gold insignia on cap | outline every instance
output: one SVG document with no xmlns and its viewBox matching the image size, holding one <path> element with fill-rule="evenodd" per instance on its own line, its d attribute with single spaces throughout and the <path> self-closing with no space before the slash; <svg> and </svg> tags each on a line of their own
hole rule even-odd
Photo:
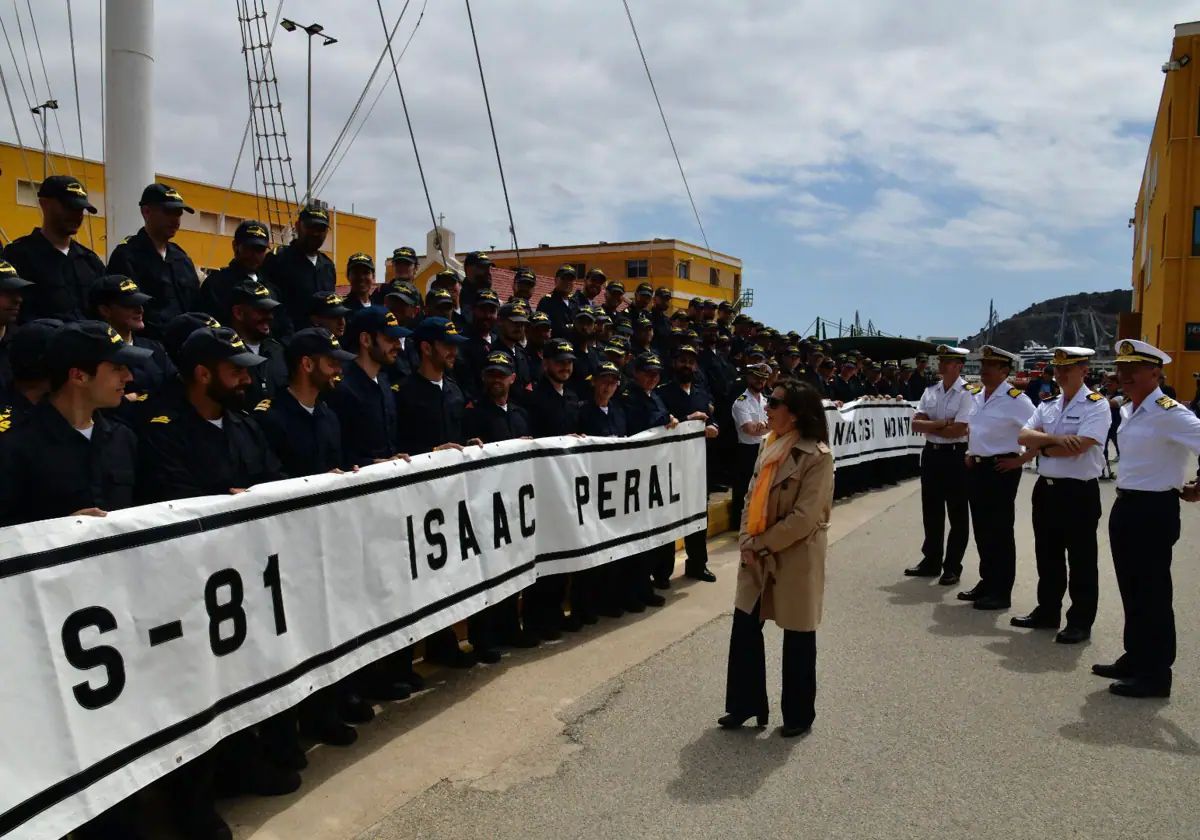
<svg viewBox="0 0 1200 840">
<path fill-rule="evenodd" d="M 119 286 L 119 291 L 124 292 L 138 292 L 139 289 L 136 283 L 130 279 L 126 279 L 121 282 Z"/>
<path fill-rule="evenodd" d="M 340 347 L 340 344 L 337 338 L 330 335 L 330 347 L 335 349 Z"/>
<path fill-rule="evenodd" d="M 1065 350 L 1059 349 L 1054 352 L 1053 358 L 1054 362 L 1059 363 L 1067 361 L 1069 357 Z"/>
<path fill-rule="evenodd" d="M 1121 355 L 1129 355 L 1135 353 L 1135 348 L 1131 341 L 1125 341 L 1120 344 L 1119 351 Z"/>
<path fill-rule="evenodd" d="M 244 349 L 245 346 L 243 341 L 238 337 L 234 337 L 230 343 L 232 347 L 239 349 Z"/>
<path fill-rule="evenodd" d="M 183 200 L 181 195 L 178 191 L 173 188 L 167 188 L 164 194 L 167 198 L 181 201 Z"/>
<path fill-rule="evenodd" d="M 487 360 L 490 363 L 508 365 L 511 363 L 509 358 L 506 354 L 497 352 L 490 355 Z"/>
<path fill-rule="evenodd" d="M 389 327 L 395 327 L 399 326 L 398 321 L 396 317 L 393 313 L 389 311 L 385 317 L 385 325 Z"/>
<path fill-rule="evenodd" d="M 64 187 L 65 191 L 78 195 L 83 198 L 87 198 L 87 193 L 83 185 L 77 182 L 71 182 Z"/>
<path fill-rule="evenodd" d="M 108 336 L 111 343 L 119 345 L 124 343 L 120 335 L 113 330 L 110 325 L 107 329 Z"/>
<path fill-rule="evenodd" d="M 452 321 L 449 321 L 445 328 L 445 335 L 453 335 L 455 336 L 459 334 L 456 324 Z"/>
<path fill-rule="evenodd" d="M 17 273 L 15 268 L 10 265 L 7 261 L 0 260 L 0 274 L 10 275 L 14 275 Z"/>
<path fill-rule="evenodd" d="M 255 286 L 254 291 L 255 296 L 264 297 L 269 295 L 269 290 L 263 285 L 259 284 Z"/>
<path fill-rule="evenodd" d="M 161 415 L 153 417 L 148 421 L 152 424 L 168 424 L 172 421 L 170 416 L 164 415 Z"/>
<path fill-rule="evenodd" d="M 327 305 L 340 305 L 344 300 L 341 296 L 334 294 L 326 297 L 324 301 Z"/>
<path fill-rule="evenodd" d="M 247 227 L 246 233 L 253 236 L 267 237 L 267 231 L 260 226 L 254 225 Z"/>
<path fill-rule="evenodd" d="M 269 399 L 264 399 L 257 404 L 254 409 L 256 411 L 266 411 L 270 408 L 271 404 L 271 399 L 267 398 Z"/>
</svg>

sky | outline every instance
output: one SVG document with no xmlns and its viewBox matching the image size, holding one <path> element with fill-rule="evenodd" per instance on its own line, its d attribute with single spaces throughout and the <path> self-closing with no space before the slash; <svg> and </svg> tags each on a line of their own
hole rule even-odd
<svg viewBox="0 0 1200 840">
<path fill-rule="evenodd" d="M 856 315 L 888 334 L 966 336 L 983 327 L 992 298 L 1002 318 L 1039 300 L 1073 292 L 1129 288 L 1132 213 L 1175 25 L 1196 16 L 1195 4 L 1176 2 L 881 0 L 628 0 L 712 249 L 743 259 L 743 285 L 754 290 L 753 315 L 774 326 L 806 331 L 816 317 L 849 323 Z M 620 0 L 475 0 L 472 7 L 518 237 L 523 246 L 670 237 L 702 244 Z M 410 0 L 393 45 L 398 52 L 417 28 L 398 65 L 434 209 L 457 234 L 459 250 L 507 246 L 508 222 L 463 1 Z M 248 103 L 236 5 L 226 0 L 156 3 L 155 169 L 184 178 L 228 184 L 247 120 Z M 17 77 L 23 77 L 31 101 L 55 94 L 67 152 L 79 153 L 78 117 L 88 157 L 101 156 L 100 0 L 72 2 L 82 114 L 75 109 L 65 4 L 21 0 L 0 9 L 8 44 L 0 45 L 0 58 L 24 142 L 37 145 Z M 386 61 L 366 101 L 384 92 L 343 161 L 317 194 L 331 205 L 378 218 L 378 255 L 408 243 L 422 252 L 430 221 L 398 95 Z M 385 45 L 377 0 L 285 0 L 282 14 L 305 24 L 318 20 L 339 43 L 314 49 L 313 146 L 318 163 L 329 153 Z M 305 37 L 278 30 L 273 51 L 297 181 L 304 185 Z M 402 0 L 380 0 L 389 27 L 405 5 Z M 243 160 L 236 184 L 254 188 L 248 160 Z M 11 121 L 0 113 L 0 137 L 15 140 Z M 261 0 L 273 20 L 279 0 Z M 52 122 L 52 147 L 63 148 Z"/>
</svg>

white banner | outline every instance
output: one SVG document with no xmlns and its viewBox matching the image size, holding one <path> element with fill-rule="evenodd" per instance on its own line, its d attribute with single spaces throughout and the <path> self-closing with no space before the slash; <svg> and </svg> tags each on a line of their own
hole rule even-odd
<svg viewBox="0 0 1200 840">
<path fill-rule="evenodd" d="M 915 413 L 913 404 L 898 400 L 860 400 L 845 404 L 840 409 L 826 401 L 826 415 L 831 446 L 837 467 L 846 467 L 879 459 L 920 454 L 925 442 L 924 436 L 912 430 L 912 419 Z"/>
<path fill-rule="evenodd" d="M 261 485 L 242 495 L 177 501 L 113 512 L 106 518 L 66 518 L 0 529 L 0 631 L 6 652 L 0 699 L 0 836 L 56 838 L 214 745 L 220 739 L 297 703 L 310 693 L 526 587 L 539 576 L 585 569 L 674 540 L 706 526 L 705 451 L 701 424 L 695 421 L 625 439 L 561 438 L 506 442 L 376 465 L 352 475 L 325 475 Z"/>
</svg>

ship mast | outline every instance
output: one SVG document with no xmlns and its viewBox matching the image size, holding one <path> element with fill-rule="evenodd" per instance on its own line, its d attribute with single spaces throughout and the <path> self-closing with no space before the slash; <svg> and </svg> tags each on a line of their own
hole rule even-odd
<svg viewBox="0 0 1200 840">
<path fill-rule="evenodd" d="M 106 155 L 104 208 L 107 238 L 103 252 L 110 252 L 124 237 L 134 233 L 142 226 L 139 204 L 142 189 L 156 179 L 153 161 L 154 94 L 153 77 L 155 48 L 153 0 L 105 0 L 105 40 L 106 68 L 104 94 L 107 111 L 104 130 Z"/>
</svg>

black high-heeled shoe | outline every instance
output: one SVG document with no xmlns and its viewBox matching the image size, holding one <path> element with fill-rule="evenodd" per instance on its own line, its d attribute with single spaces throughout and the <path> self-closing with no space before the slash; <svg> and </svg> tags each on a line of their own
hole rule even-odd
<svg viewBox="0 0 1200 840">
<path fill-rule="evenodd" d="M 761 728 L 766 726 L 768 722 L 768 713 L 762 713 L 755 715 L 740 715 L 733 713 L 729 713 L 718 719 L 718 724 L 721 728 L 728 729 L 740 729 L 751 717 L 755 717 L 757 726 Z"/>
</svg>

